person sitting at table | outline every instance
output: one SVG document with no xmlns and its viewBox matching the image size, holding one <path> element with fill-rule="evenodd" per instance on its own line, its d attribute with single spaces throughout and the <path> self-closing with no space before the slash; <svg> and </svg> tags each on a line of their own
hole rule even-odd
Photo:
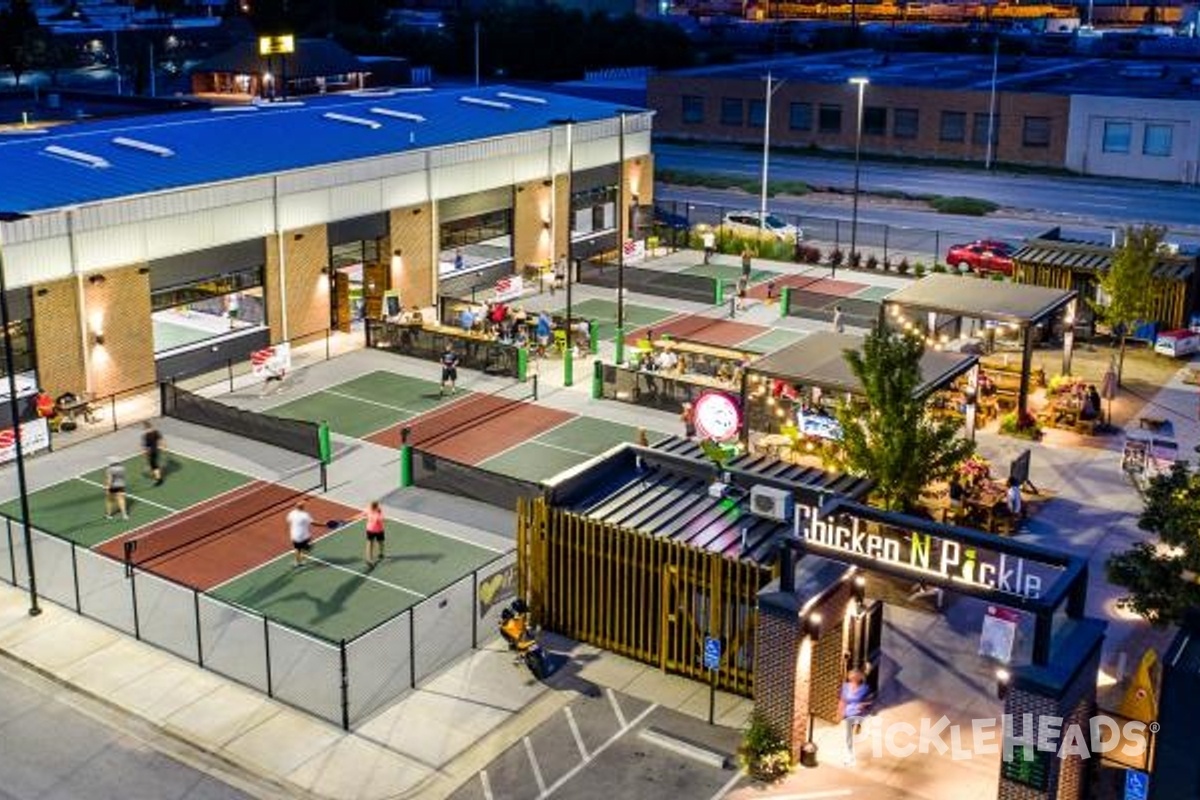
<svg viewBox="0 0 1200 800">
<path fill-rule="evenodd" d="M 719 367 L 715 376 L 717 380 L 724 383 L 728 383 L 733 381 L 734 371 L 729 362 L 722 362 Z"/>
<path fill-rule="evenodd" d="M 36 415 L 40 418 L 46 420 L 49 428 L 53 430 L 58 430 L 62 424 L 59 418 L 59 403 L 43 388 L 39 387 L 33 401 L 33 405 Z M 75 402 L 75 396 L 70 394 L 70 402 Z"/>
<path fill-rule="evenodd" d="M 527 347 L 529 343 L 529 338 L 525 324 L 515 325 L 515 332 L 513 336 L 513 344 L 518 347 Z"/>
<path fill-rule="evenodd" d="M 1020 487 L 1020 482 L 1014 476 L 1008 479 L 1005 499 L 1008 510 L 1014 518 L 1020 518 L 1022 515 L 1022 499 Z"/>
<path fill-rule="evenodd" d="M 678 364 L 678 357 L 672 348 L 666 347 L 659 351 L 655 359 L 655 367 L 657 371 L 664 372 L 669 372 L 675 369 Z"/>
<path fill-rule="evenodd" d="M 488 316 L 489 320 L 494 328 L 498 328 L 508 315 L 509 309 L 507 305 L 500 300 L 491 305 Z"/>
<path fill-rule="evenodd" d="M 459 325 L 464 332 L 471 332 L 475 326 L 476 320 L 475 314 L 470 306 L 464 306 L 459 316 Z"/>
<path fill-rule="evenodd" d="M 1100 415 L 1101 405 L 1101 397 L 1097 389 L 1094 384 L 1089 384 L 1086 391 L 1086 397 L 1081 417 L 1083 419 L 1098 419 Z M 1087 415 L 1090 407 L 1091 414 Z"/>
</svg>

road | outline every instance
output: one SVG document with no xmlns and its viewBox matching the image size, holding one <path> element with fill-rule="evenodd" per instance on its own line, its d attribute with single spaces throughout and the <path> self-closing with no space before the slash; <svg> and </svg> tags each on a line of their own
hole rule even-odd
<svg viewBox="0 0 1200 800">
<path fill-rule="evenodd" d="M 1200 187 L 1124 180 L 995 172 L 940 166 L 878 163 L 862 161 L 860 182 L 863 192 L 897 191 L 913 194 L 961 195 L 990 200 L 1009 208 L 1077 218 L 1082 223 L 1095 226 L 1153 223 L 1200 236 Z M 656 168 L 695 171 L 754 177 L 761 175 L 761 151 L 711 146 L 691 146 L 655 143 L 654 150 Z M 798 180 L 816 186 L 850 190 L 853 185 L 853 170 L 851 161 L 773 153 L 770 162 L 771 180 Z"/>
<path fill-rule="evenodd" d="M 164 749 L 210 770 L 225 769 L 179 743 L 156 735 L 117 717 L 115 712 L 5 660 L 0 660 L 0 789 L 0 800 L 75 800 L 242 800 L 251 796 L 160 751 Z M 270 796 L 256 789 L 256 796 Z"/>
</svg>

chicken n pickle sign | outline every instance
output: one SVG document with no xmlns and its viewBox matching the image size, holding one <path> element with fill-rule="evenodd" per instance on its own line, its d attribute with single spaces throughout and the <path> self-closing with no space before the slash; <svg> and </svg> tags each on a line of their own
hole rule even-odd
<svg viewBox="0 0 1200 800">
<path fill-rule="evenodd" d="M 928 578 L 942 583 L 998 592 L 1032 600 L 1039 599 L 1056 576 L 1056 568 L 1039 562 L 926 533 L 887 526 L 868 527 L 863 520 L 847 515 L 819 521 L 816 506 L 798 507 L 799 533 L 813 553 L 850 556 L 859 562 L 874 562 L 904 569 L 916 578 Z"/>
</svg>

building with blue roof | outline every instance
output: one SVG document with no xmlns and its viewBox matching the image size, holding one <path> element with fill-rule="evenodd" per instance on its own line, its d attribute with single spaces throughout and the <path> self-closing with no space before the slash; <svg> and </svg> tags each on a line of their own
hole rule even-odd
<svg viewBox="0 0 1200 800">
<path fill-rule="evenodd" d="M 39 383 L 50 391 L 107 395 L 243 359 L 268 344 L 323 336 L 330 328 L 360 337 L 363 317 L 380 316 L 388 293 L 405 308 L 434 306 L 438 297 L 488 293 L 497 280 L 564 258 L 614 250 L 628 234 L 635 206 L 652 204 L 651 111 L 522 88 L 491 86 L 481 88 L 380 90 L 284 102 L 81 123 L 60 128 L 0 130 L 0 212 L 12 221 L 0 222 L 0 249 L 24 385 Z"/>
</svg>

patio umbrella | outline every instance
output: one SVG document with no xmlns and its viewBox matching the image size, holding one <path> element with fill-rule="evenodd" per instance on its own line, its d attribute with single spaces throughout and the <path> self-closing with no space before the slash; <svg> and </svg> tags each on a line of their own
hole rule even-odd
<svg viewBox="0 0 1200 800">
<path fill-rule="evenodd" d="M 1114 362 L 1111 357 L 1108 367 L 1103 377 L 1100 393 L 1102 398 L 1107 401 L 1106 426 L 1111 425 L 1111 403 L 1117 392 L 1117 376 Z"/>
</svg>

